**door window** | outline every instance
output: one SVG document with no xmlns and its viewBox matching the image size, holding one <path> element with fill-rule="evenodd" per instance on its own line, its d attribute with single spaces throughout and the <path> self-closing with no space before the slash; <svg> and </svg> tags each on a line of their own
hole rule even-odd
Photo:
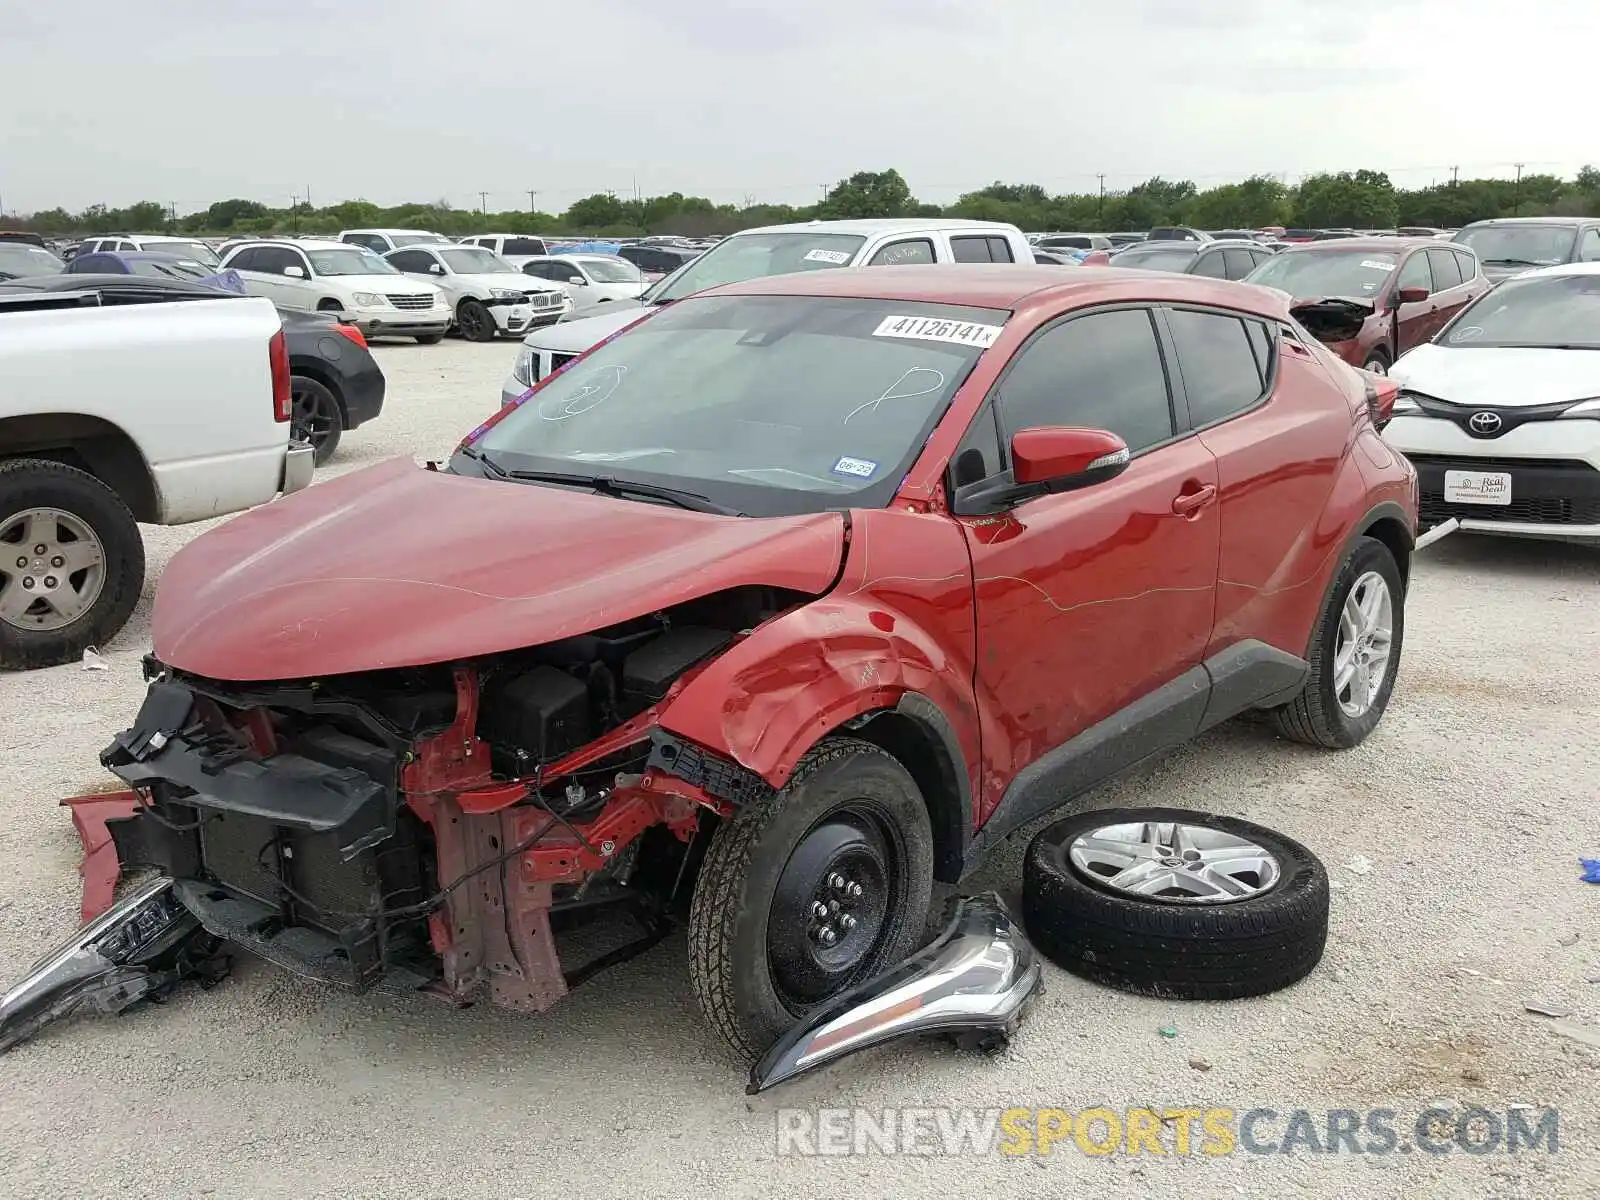
<svg viewBox="0 0 1600 1200">
<path fill-rule="evenodd" d="M 1245 278 L 1254 268 L 1258 261 L 1250 251 L 1242 249 L 1227 249 L 1223 253 L 1227 278 L 1237 280 Z"/>
<path fill-rule="evenodd" d="M 915 238 L 892 242 L 880 248 L 873 256 L 868 265 L 901 265 L 930 264 L 936 261 L 933 245 L 928 239 Z"/>
<path fill-rule="evenodd" d="M 1235 415 L 1255 405 L 1263 395 L 1263 376 L 1243 320 L 1233 315 L 1181 309 L 1168 311 L 1167 317 L 1188 402 L 1191 424 L 1196 427 L 1209 425 Z"/>
<path fill-rule="evenodd" d="M 1577 261 L 1587 262 L 1600 261 L 1600 229 L 1591 227 L 1584 230 L 1580 237 L 1577 250 Z"/>
<path fill-rule="evenodd" d="M 1402 265 L 1396 284 L 1396 290 L 1413 287 L 1420 287 L 1432 292 L 1434 288 L 1425 253 L 1419 252 L 1410 255 Z"/>
<path fill-rule="evenodd" d="M 1120 435 L 1134 453 L 1172 438 L 1175 431 L 1165 368 L 1151 315 L 1148 309 L 1134 308 L 1087 314 L 1064 322 L 1042 332 L 1021 351 L 998 386 L 1000 418 L 1008 433 L 1035 426 L 1077 426 L 1105 429 Z"/>
<path fill-rule="evenodd" d="M 258 248 L 247 248 L 230 257 L 225 264 L 225 269 L 231 269 L 243 271 L 259 270 L 256 264 L 260 252 Z"/>
<path fill-rule="evenodd" d="M 1460 286 L 1462 279 L 1458 259 L 1452 252 L 1442 249 L 1429 249 L 1427 253 L 1433 279 L 1434 291 L 1444 291 Z"/>
<path fill-rule="evenodd" d="M 310 274 L 304 261 L 295 251 L 281 247 L 258 247 L 256 253 L 252 269 L 259 272 L 284 276 L 288 267 L 299 266 L 308 278 Z"/>
<path fill-rule="evenodd" d="M 1198 256 L 1191 273 L 1196 275 L 1217 278 L 1227 278 L 1223 253 L 1215 250 Z"/>
</svg>

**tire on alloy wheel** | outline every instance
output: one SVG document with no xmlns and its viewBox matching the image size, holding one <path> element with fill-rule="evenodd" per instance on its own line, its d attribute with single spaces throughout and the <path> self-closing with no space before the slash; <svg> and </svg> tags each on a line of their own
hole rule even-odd
<svg viewBox="0 0 1600 1200">
<path fill-rule="evenodd" d="M 308 441 L 314 447 L 314 464 L 321 466 L 332 457 L 340 442 L 344 424 L 343 410 L 335 394 L 319 381 L 303 375 L 291 375 L 291 438 Z"/>
<path fill-rule="evenodd" d="M 784 788 L 747 805 L 717 828 L 701 868 L 692 903 L 688 935 L 690 981 L 706 1020 L 739 1054 L 755 1059 L 812 1006 L 900 961 L 921 943 L 932 889 L 932 834 L 927 808 L 912 777 L 896 759 L 870 742 L 832 737 L 810 751 Z"/>
<path fill-rule="evenodd" d="M 89 473 L 53 461 L 22 459 L 0 463 L 0 668 L 31 669 L 78 660 L 89 646 L 103 645 L 123 627 L 138 600 L 144 582 L 145 552 L 134 516 L 116 493 Z"/>
<path fill-rule="evenodd" d="M 420 345 L 435 345 L 443 341 L 444 333 L 428 333 L 430 334 L 415 335 L 415 341 Z"/>
<path fill-rule="evenodd" d="M 1399 665 L 1404 629 L 1404 587 L 1391 551 L 1375 538 L 1359 538 L 1334 578 L 1317 623 L 1309 653 L 1310 674 L 1301 693 L 1290 702 L 1271 711 L 1277 731 L 1286 738 L 1327 749 L 1345 749 L 1357 745 L 1376 727 L 1390 699 Z"/>
<path fill-rule="evenodd" d="M 1264 994 L 1290 986 L 1308 974 L 1322 957 L 1328 928 L 1329 893 L 1326 869 L 1308 849 L 1282 834 L 1238 819 L 1177 809 L 1119 809 L 1082 812 L 1050 826 L 1034 838 L 1025 854 L 1023 908 L 1028 935 L 1041 952 L 1068 972 L 1120 990 L 1171 999 L 1226 1000 Z"/>
<path fill-rule="evenodd" d="M 495 319 L 486 306 L 474 299 L 469 298 L 462 301 L 457 310 L 457 323 L 460 331 L 465 339 L 471 342 L 491 342 L 496 338 L 497 328 Z"/>
</svg>

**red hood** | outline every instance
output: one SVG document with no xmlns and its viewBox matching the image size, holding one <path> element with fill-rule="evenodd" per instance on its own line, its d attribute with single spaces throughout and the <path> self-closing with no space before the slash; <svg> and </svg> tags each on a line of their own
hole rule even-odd
<svg viewBox="0 0 1600 1200">
<path fill-rule="evenodd" d="M 606 626 L 737 585 L 766 585 L 820 595 L 832 584 L 842 562 L 844 521 L 838 513 L 759 519 L 724 517 L 546 487 L 475 479 L 427 471 L 403 458 L 348 475 L 249 511 L 198 538 L 174 557 L 161 580 L 153 616 L 154 653 L 161 662 L 206 677 L 228 680 L 290 679 L 441 662 L 545 643 Z"/>
</svg>

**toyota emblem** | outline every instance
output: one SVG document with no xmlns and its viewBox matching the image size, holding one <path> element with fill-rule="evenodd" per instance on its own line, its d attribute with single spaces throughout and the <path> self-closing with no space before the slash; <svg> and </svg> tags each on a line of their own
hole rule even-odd
<svg viewBox="0 0 1600 1200">
<path fill-rule="evenodd" d="M 1491 411 L 1480 411 L 1472 414 L 1468 420 L 1468 425 L 1471 432 L 1482 437 L 1492 436 L 1499 432 L 1503 423 L 1499 414 Z"/>
</svg>

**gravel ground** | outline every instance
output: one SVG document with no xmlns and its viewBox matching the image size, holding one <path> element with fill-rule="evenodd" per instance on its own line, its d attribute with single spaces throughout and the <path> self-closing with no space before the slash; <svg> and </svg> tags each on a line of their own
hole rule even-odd
<svg viewBox="0 0 1600 1200">
<path fill-rule="evenodd" d="M 455 1013 L 417 995 L 342 996 L 259 963 L 245 963 L 224 986 L 113 1020 L 64 1023 L 0 1060 L 0 1193 L 6 1196 L 505 1197 L 544 1195 L 1043 1196 L 1592 1197 L 1600 1193 L 1600 1051 L 1522 1009 L 1535 997 L 1571 1010 L 1570 1023 L 1600 1036 L 1600 890 L 1579 882 L 1577 856 L 1600 856 L 1594 818 L 1600 790 L 1600 552 L 1453 536 L 1417 564 L 1404 664 L 1394 702 L 1380 730 L 1356 751 L 1332 756 L 1273 741 L 1262 730 L 1231 725 L 1093 794 L 1086 804 L 1175 804 L 1240 815 L 1279 828 L 1319 851 L 1334 877 L 1332 928 L 1326 961 L 1305 983 L 1275 996 L 1223 1005 L 1187 1005 L 1121 996 L 1049 968 L 1046 992 L 1008 1053 L 988 1062 L 930 1043 L 885 1047 L 753 1100 L 742 1095 L 743 1073 L 698 1024 L 687 989 L 683 940 L 675 937 L 534 1020 L 482 1008 Z M 1518 1103 L 1560 1108 L 1559 1154 L 1253 1154 L 1220 1157 L 1088 1156 L 1066 1141 L 1046 1156 L 800 1158 L 776 1155 L 776 1110 L 856 1106 L 1267 1107 L 1284 1114 L 1262 1137 L 1281 1138 L 1290 1110 L 1394 1108 L 1402 1129 L 1431 1102 L 1499 1110 Z M 66 667 L 0 679 L 0 979 L 13 978 L 75 924 L 77 840 L 55 800 L 98 784 L 97 751 L 136 712 L 153 586 L 170 553 L 206 528 L 146 529 L 151 585 L 132 623 L 106 652 L 110 671 Z M 495 405 L 514 346 L 380 347 L 391 393 L 382 418 L 347 437 L 327 476 L 400 455 L 441 456 Z M 1023 837 L 987 867 L 979 883 L 1015 893 Z"/>
</svg>

